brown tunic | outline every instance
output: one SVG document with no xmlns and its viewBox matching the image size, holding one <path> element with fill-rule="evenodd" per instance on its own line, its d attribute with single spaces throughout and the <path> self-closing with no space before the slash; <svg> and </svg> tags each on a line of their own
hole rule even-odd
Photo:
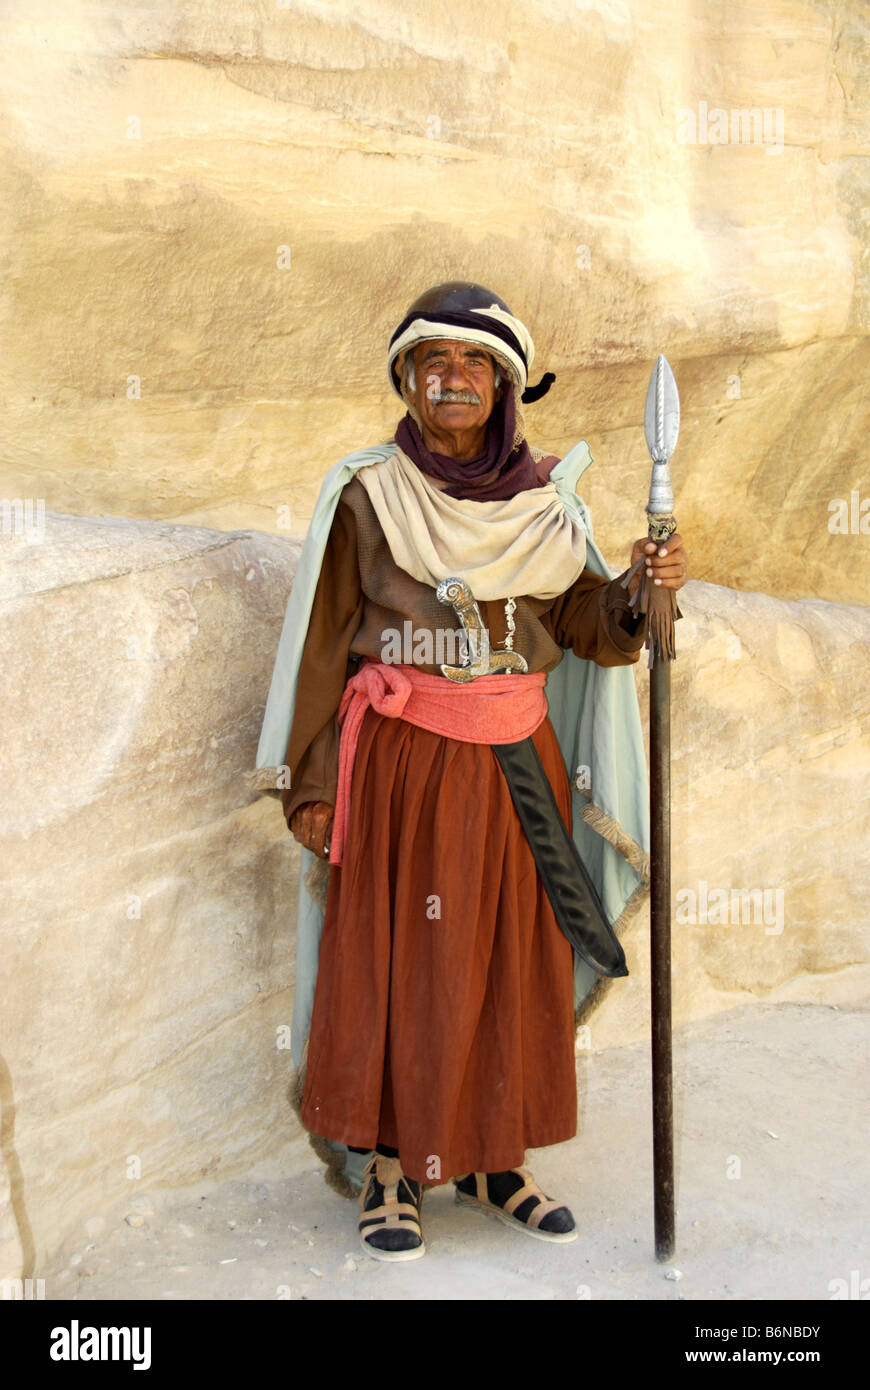
<svg viewBox="0 0 870 1390">
<path fill-rule="evenodd" d="M 499 1171 L 522 1164 L 526 1149 L 561 1142 L 577 1132 L 573 1034 L 573 954 L 553 915 L 501 771 L 488 745 L 460 743 L 367 710 L 356 751 L 343 865 L 331 868 L 301 1110 L 311 1132 L 355 1146 L 372 1147 L 379 1141 L 398 1148 L 404 1171 L 417 1181 L 435 1183 L 469 1171 Z M 292 786 L 281 795 L 286 819 L 305 801 L 335 802 L 338 754 L 337 708 L 357 655 L 382 660 L 384 633 L 410 621 L 416 634 L 452 626 L 452 610 L 438 603 L 433 590 L 396 567 L 364 487 L 356 478 L 342 492 L 327 545 L 303 654 L 287 757 Z M 646 621 L 634 619 L 620 586 L 586 570 L 564 594 L 552 600 L 517 598 L 514 644 L 532 671 L 550 671 L 561 661 L 563 646 L 607 666 L 634 662 L 644 641 Z M 548 718 L 533 736 L 564 821 L 571 825 L 571 791 L 558 743 Z M 479 604 L 493 646 L 503 645 L 507 625 L 502 601 Z M 439 675 L 438 664 L 420 668 Z"/>
<path fill-rule="evenodd" d="M 451 610 L 437 601 L 434 590 L 396 567 L 368 495 L 357 478 L 345 487 L 336 510 L 316 591 L 300 668 L 294 717 L 285 761 L 290 771 L 290 786 L 280 796 L 287 821 L 301 804 L 320 801 L 335 804 L 338 761 L 338 708 L 347 678 L 357 670 L 355 656 L 369 656 L 381 661 L 386 630 L 402 631 L 409 620 L 415 633 L 429 631 L 434 649 L 436 633 L 457 624 Z M 517 598 L 514 649 L 526 657 L 529 672 L 552 670 L 561 661 L 563 648 L 571 648 L 577 655 L 606 666 L 636 662 L 646 634 L 646 620 L 634 618 L 619 576 L 610 582 L 586 568 L 572 586 L 556 599 Z M 478 604 L 493 647 L 503 646 L 508 631 L 503 602 L 482 601 Z M 421 670 L 440 675 L 440 665 L 417 662 Z"/>
</svg>

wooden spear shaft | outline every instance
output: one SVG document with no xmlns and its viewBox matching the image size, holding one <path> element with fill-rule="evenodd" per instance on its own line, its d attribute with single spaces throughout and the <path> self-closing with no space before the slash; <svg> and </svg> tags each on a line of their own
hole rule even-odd
<svg viewBox="0 0 870 1390">
<path fill-rule="evenodd" d="M 650 938 L 651 987 L 651 1036 L 655 1255 L 660 1262 L 671 1260 L 675 1252 L 675 1216 L 672 1052 L 671 960 L 670 777 L 670 671 L 675 654 L 674 621 L 677 611 L 674 591 L 655 586 L 645 575 L 633 601 L 649 616 L 650 718 L 651 931 Z M 653 465 L 648 506 L 649 538 L 661 546 L 677 530 L 668 464 L 679 434 L 679 398 L 673 374 L 665 357 L 659 355 L 650 380 L 644 415 L 645 434 Z"/>
<path fill-rule="evenodd" d="M 673 1258 L 675 1250 L 671 976 L 670 784 L 670 661 L 656 659 L 650 671 L 650 799 L 651 821 L 651 1042 L 654 1184 L 654 1233 L 656 1258 L 662 1263 Z"/>
</svg>

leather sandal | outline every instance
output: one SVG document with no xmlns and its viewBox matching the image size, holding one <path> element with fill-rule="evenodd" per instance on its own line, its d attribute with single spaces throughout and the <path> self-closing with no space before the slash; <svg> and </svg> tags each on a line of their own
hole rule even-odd
<svg viewBox="0 0 870 1390">
<path fill-rule="evenodd" d="M 527 1235 L 544 1240 L 566 1243 L 576 1240 L 579 1234 L 570 1211 L 564 1204 L 548 1197 L 536 1183 L 530 1171 L 523 1166 L 508 1171 L 522 1180 L 522 1185 L 500 1205 L 490 1198 L 486 1173 L 477 1172 L 454 1180 L 456 1191 L 455 1200 L 458 1205 L 472 1206 L 496 1217 L 505 1224 L 523 1230 Z M 541 1223 L 550 1215 L 558 1212 L 564 1214 L 551 1223 L 558 1229 L 541 1229 Z M 532 1198 L 537 1198 L 537 1202 L 520 1216 L 517 1211 Z"/>
<path fill-rule="evenodd" d="M 400 1160 L 375 1153 L 365 1166 L 364 1173 L 365 1181 L 358 1200 L 362 1211 L 359 1221 L 360 1238 L 363 1249 L 374 1258 L 383 1261 L 406 1261 L 422 1257 L 426 1252 L 419 1215 L 423 1194 L 422 1185 L 406 1177 L 402 1171 Z"/>
</svg>

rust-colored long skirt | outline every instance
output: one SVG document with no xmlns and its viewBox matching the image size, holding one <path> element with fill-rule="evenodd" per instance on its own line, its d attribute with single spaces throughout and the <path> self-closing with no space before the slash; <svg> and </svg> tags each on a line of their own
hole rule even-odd
<svg viewBox="0 0 870 1390">
<path fill-rule="evenodd" d="M 451 740 L 368 708 L 361 727 L 353 775 L 343 865 L 331 871 L 309 1045 L 302 1114 L 309 1131 L 357 1147 L 373 1148 L 377 1142 L 397 1147 L 405 1174 L 429 1185 L 472 1171 L 501 1171 L 523 1164 L 526 1149 L 562 1142 L 576 1134 L 572 949 L 556 922 L 499 766 L 490 747 Z M 562 816 L 570 828 L 570 788 L 555 734 L 547 718 L 533 736 Z"/>
</svg>

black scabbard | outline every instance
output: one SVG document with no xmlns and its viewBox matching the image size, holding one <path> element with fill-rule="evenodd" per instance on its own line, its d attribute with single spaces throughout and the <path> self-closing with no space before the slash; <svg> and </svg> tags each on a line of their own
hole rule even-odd
<svg viewBox="0 0 870 1390">
<path fill-rule="evenodd" d="M 491 745 L 508 785 L 514 805 L 535 860 L 538 871 L 558 924 L 581 958 L 599 975 L 615 978 L 629 975 L 623 950 L 605 915 L 603 907 L 574 841 L 563 820 L 533 740 L 529 737 L 513 744 Z"/>
</svg>

